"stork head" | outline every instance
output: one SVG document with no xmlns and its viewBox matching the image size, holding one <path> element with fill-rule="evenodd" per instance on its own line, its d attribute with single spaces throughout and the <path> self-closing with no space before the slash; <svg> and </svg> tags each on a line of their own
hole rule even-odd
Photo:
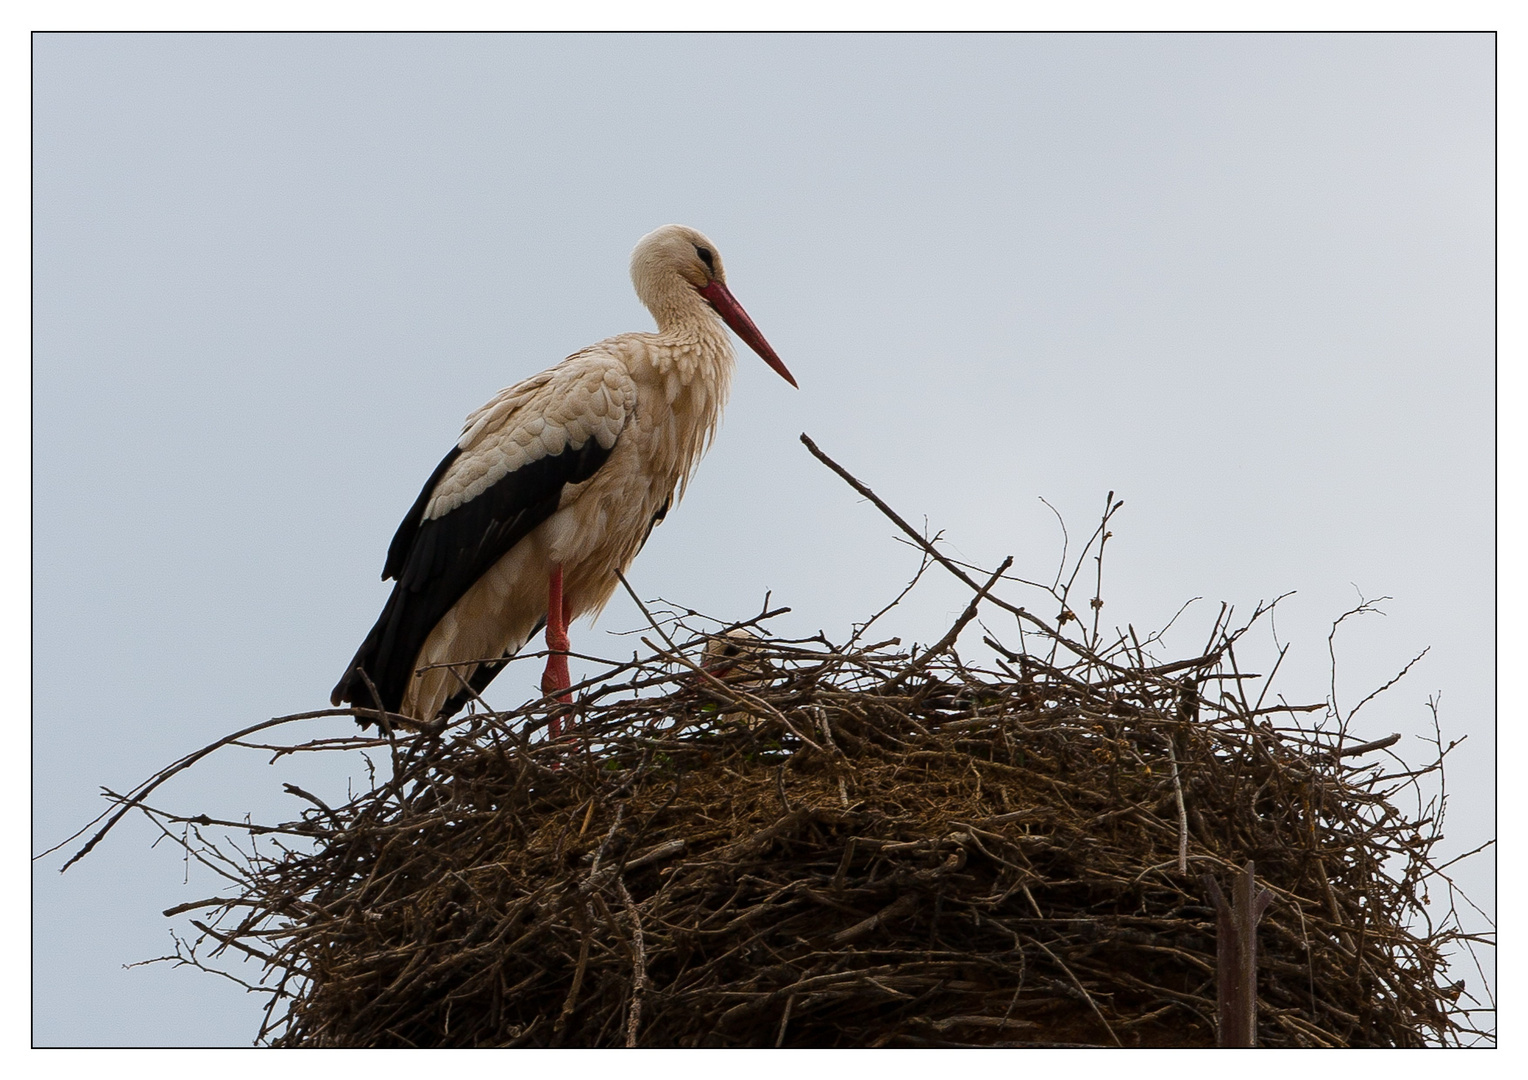
<svg viewBox="0 0 1528 1080">
<path fill-rule="evenodd" d="M 795 387 L 796 381 L 728 288 L 721 256 L 712 241 L 696 230 L 680 225 L 665 225 L 641 238 L 632 254 L 631 276 L 639 297 L 662 326 L 670 319 L 709 307 L 773 369 Z"/>
</svg>

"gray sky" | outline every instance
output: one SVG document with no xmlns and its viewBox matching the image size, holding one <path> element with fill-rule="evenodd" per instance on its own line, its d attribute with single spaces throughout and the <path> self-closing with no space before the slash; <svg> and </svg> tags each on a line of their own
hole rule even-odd
<svg viewBox="0 0 1528 1080">
<path fill-rule="evenodd" d="M 1242 611 L 1289 589 L 1276 629 L 1293 646 L 1278 683 L 1291 701 L 1326 697 L 1328 625 L 1362 596 L 1395 598 L 1339 635 L 1338 697 L 1349 706 L 1431 645 L 1409 678 L 1359 715 L 1365 738 L 1402 730 L 1405 756 L 1423 758 L 1428 696 L 1440 694 L 1445 738 L 1469 737 L 1452 758 L 1449 851 L 1462 852 L 1493 835 L 1493 42 L 1488 36 L 574 37 L 40 36 L 34 51 L 34 851 L 49 846 L 99 812 L 98 788 L 125 789 L 183 753 L 261 718 L 318 707 L 387 595 L 378 575 L 390 533 L 469 412 L 497 390 L 608 334 L 651 327 L 625 275 L 631 245 L 671 220 L 703 229 L 725 254 L 732 288 L 802 384 L 795 392 L 744 349 L 720 441 L 633 569 L 638 590 L 727 618 L 754 613 L 766 589 L 794 610 L 779 629 L 839 635 L 890 598 L 918 562 L 890 526 L 799 447 L 803 430 L 907 516 L 943 530 L 959 556 L 1048 580 L 1061 549 L 1051 503 L 1085 536 L 1110 489 L 1125 500 L 1104 571 L 1105 622 L 1154 629 L 1199 596 L 1167 642 L 1175 657 L 1195 653 L 1223 599 Z M 217 887 L 134 822 L 61 878 L 53 855 L 34 872 L 34 1037 L 39 1044 L 246 1044 L 257 1028 L 259 1003 L 234 985 L 192 971 L 122 966 L 170 951 L 165 907 L 213 894 Z M 345 771 L 228 754 L 172 785 L 160 804 L 227 816 L 296 814 L 282 781 L 342 795 Z M 933 577 L 890 621 L 905 638 L 937 638 L 968 597 Z M 575 624 L 574 647 L 619 654 L 642 617 L 619 596 L 594 628 Z M 1494 878 L 1489 854 L 1457 867 L 1460 882 L 1490 911 Z M 530 669 L 500 677 L 488 700 L 507 708 L 530 696 Z"/>
</svg>

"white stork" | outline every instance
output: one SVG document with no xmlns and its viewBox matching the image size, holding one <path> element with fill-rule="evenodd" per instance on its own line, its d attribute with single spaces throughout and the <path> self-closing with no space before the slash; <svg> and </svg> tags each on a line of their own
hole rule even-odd
<svg viewBox="0 0 1528 1080">
<path fill-rule="evenodd" d="M 727 288 L 721 258 L 711 241 L 694 229 L 669 224 L 643 237 L 633 252 L 630 271 L 637 294 L 657 322 L 657 333 L 630 333 L 607 339 L 502 392 L 467 418 L 462 436 L 430 476 L 390 543 L 382 576 L 397 581 L 377 621 L 332 693 L 332 703 L 376 707 L 424 721 L 452 714 L 483 689 L 544 623 L 549 653 L 541 689 L 568 701 L 567 624 L 582 615 L 599 613 L 652 530 L 678 498 L 714 434 L 730 385 L 734 357 L 724 322 L 793 387 L 795 380 Z"/>
</svg>

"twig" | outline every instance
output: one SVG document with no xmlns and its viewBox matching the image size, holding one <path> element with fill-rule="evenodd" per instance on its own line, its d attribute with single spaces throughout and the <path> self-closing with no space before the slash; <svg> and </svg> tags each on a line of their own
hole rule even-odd
<svg viewBox="0 0 1528 1080">
<path fill-rule="evenodd" d="M 640 1028 L 642 996 L 646 986 L 646 957 L 643 938 L 643 930 L 637 907 L 622 879 L 617 877 L 614 883 L 625 905 L 632 924 L 633 964 L 632 987 L 626 1031 L 626 1044 L 628 1048 L 636 1047 Z"/>
<path fill-rule="evenodd" d="M 909 663 L 902 671 L 887 684 L 888 691 L 924 667 L 935 657 L 944 654 L 954 643 L 960 634 L 976 615 L 981 601 L 987 598 L 991 589 L 1013 563 L 1013 558 L 1010 554 L 979 589 L 961 615 L 942 638 Z"/>
<path fill-rule="evenodd" d="M 1180 777 L 1180 772 L 1174 746 L 1174 739 L 1171 735 L 1166 739 L 1179 824 L 1178 853 L 1178 870 L 1181 875 L 1187 875 L 1188 843 L 1188 832 L 1189 824 Z"/>
</svg>

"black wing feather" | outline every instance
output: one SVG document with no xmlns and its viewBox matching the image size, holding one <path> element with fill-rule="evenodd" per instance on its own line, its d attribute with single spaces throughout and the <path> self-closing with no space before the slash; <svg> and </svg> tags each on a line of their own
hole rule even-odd
<svg viewBox="0 0 1528 1080">
<path fill-rule="evenodd" d="M 419 651 L 439 620 L 489 568 L 557 509 L 564 485 L 588 480 L 613 452 L 592 438 L 583 445 L 535 460 L 509 473 L 479 495 L 436 519 L 420 520 L 434 488 L 461 452 L 455 449 L 439 464 L 393 538 L 383 575 L 397 580 L 391 596 L 333 694 L 334 702 L 348 701 L 367 708 L 376 704 L 359 671 L 370 677 L 385 710 L 397 712 L 413 674 Z M 469 682 L 480 693 L 504 665 L 484 664 Z M 442 714 L 451 715 L 471 698 L 463 691 L 451 698 Z"/>
<path fill-rule="evenodd" d="M 415 502 L 403 519 L 390 544 L 382 573 L 382 580 L 397 579 L 401 573 L 414 541 L 420 530 L 424 511 L 437 485 L 462 452 L 460 447 L 454 447 L 437 466 L 423 486 Z"/>
</svg>

